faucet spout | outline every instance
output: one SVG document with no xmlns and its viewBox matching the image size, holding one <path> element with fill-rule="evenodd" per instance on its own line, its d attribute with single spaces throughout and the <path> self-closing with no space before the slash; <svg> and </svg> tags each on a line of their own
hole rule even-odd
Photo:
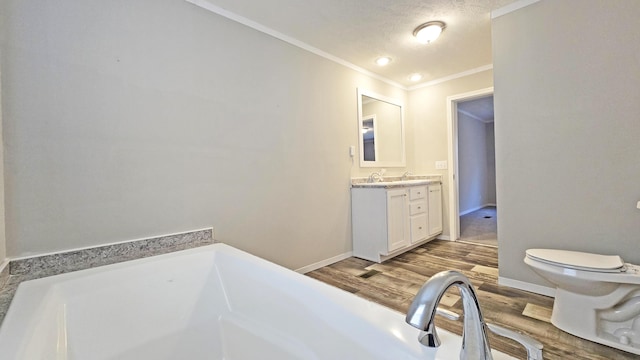
<svg viewBox="0 0 640 360">
<path fill-rule="evenodd" d="M 437 334 L 434 322 L 438 304 L 444 294 L 452 285 L 459 289 L 463 303 L 464 321 L 460 360 L 492 360 L 487 334 L 487 326 L 483 319 L 475 291 L 469 279 L 460 272 L 450 270 L 438 273 L 429 279 L 422 287 L 411 304 L 407 313 L 406 322 L 423 331 L 419 340 L 424 345 L 430 347 L 436 347 L 440 345 L 440 340 Z"/>
<path fill-rule="evenodd" d="M 369 176 L 368 181 L 369 183 L 378 182 L 382 180 L 382 174 L 378 172 L 374 172 Z"/>
</svg>

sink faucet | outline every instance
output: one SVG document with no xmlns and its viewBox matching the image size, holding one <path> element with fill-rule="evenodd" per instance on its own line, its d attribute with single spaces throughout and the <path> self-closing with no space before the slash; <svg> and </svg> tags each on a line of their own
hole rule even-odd
<svg viewBox="0 0 640 360">
<path fill-rule="evenodd" d="M 369 176 L 368 181 L 369 183 L 378 182 L 382 181 L 382 174 L 378 172 L 374 172 Z"/>
<path fill-rule="evenodd" d="M 409 176 L 414 175 L 411 172 L 407 171 L 401 176 L 401 180 L 406 180 Z"/>
<path fill-rule="evenodd" d="M 437 311 L 437 306 L 445 292 L 452 286 L 456 286 L 460 292 L 463 303 L 464 317 L 462 340 L 462 347 L 460 355 L 460 360 L 493 360 L 487 335 L 487 327 L 483 319 L 477 297 L 470 281 L 466 276 L 457 271 L 449 270 L 437 274 L 432 277 L 423 285 L 410 306 L 406 318 L 406 322 L 422 331 L 419 340 L 423 345 L 430 347 L 438 347 L 441 343 L 436 331 L 434 322 Z"/>
</svg>

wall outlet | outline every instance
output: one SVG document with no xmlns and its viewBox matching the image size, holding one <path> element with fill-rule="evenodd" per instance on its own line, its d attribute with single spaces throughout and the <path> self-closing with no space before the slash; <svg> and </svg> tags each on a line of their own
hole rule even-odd
<svg viewBox="0 0 640 360">
<path fill-rule="evenodd" d="M 436 169 L 446 169 L 448 168 L 447 161 L 445 160 L 443 161 L 436 161 L 435 164 Z"/>
<path fill-rule="evenodd" d="M 640 209 L 640 201 L 638 201 L 637 204 L 637 209 Z"/>
<path fill-rule="evenodd" d="M 352 157 L 356 156 L 355 155 L 355 145 L 354 147 L 353 145 L 349 147 L 349 155 Z"/>
</svg>

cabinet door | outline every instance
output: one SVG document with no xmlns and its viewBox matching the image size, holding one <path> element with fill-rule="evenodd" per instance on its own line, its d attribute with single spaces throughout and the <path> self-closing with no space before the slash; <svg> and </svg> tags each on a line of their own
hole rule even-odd
<svg viewBox="0 0 640 360">
<path fill-rule="evenodd" d="M 422 240 L 426 239 L 428 236 L 428 214 L 424 213 L 416 216 L 412 216 L 410 221 L 411 231 L 411 243 L 415 243 Z"/>
<path fill-rule="evenodd" d="M 409 224 L 409 209 L 407 197 L 407 190 L 403 189 L 399 189 L 397 190 L 387 190 L 387 214 L 388 244 L 388 251 L 391 252 L 409 245 L 410 243 Z"/>
<path fill-rule="evenodd" d="M 429 235 L 433 235 L 442 232 L 442 202 L 441 187 L 440 183 L 435 185 L 428 185 L 428 209 L 429 227 Z"/>
</svg>

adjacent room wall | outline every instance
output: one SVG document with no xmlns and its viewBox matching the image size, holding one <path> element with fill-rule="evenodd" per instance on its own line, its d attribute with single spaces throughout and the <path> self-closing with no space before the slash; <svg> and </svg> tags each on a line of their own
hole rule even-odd
<svg viewBox="0 0 640 360">
<path fill-rule="evenodd" d="M 496 169 L 491 164 L 490 156 L 494 145 L 488 132 L 494 128 L 489 127 L 490 123 L 485 123 L 458 111 L 458 164 L 459 210 L 460 214 L 465 214 L 488 205 L 495 205 L 495 195 L 491 197 L 495 192 L 495 174 L 490 173 Z M 493 187 L 493 192 L 489 191 Z"/>
<path fill-rule="evenodd" d="M 437 174 L 442 175 L 443 183 L 443 192 L 442 196 L 443 204 L 443 238 L 448 238 L 450 234 L 449 215 L 449 194 L 450 188 L 448 170 L 440 170 L 435 168 L 435 161 L 448 160 L 447 125 L 447 97 L 487 88 L 493 86 L 493 70 L 487 70 L 475 74 L 451 80 L 427 87 L 419 88 L 409 92 L 408 103 L 408 117 L 411 130 L 407 133 L 408 155 L 412 153 L 413 157 L 408 157 L 408 167 L 413 172 L 419 174 Z"/>
<path fill-rule="evenodd" d="M 102 244 L 214 226 L 215 238 L 290 268 L 298 268 L 351 251 L 349 178 L 371 170 L 359 170 L 358 157 L 349 157 L 349 145 L 357 145 L 357 86 L 405 101 L 406 92 L 366 76 L 180 0 L 55 1 L 10 0 L 2 2 L 0 23 L 6 35 L 2 48 L 2 84 L 5 142 L 7 252 L 10 258 Z"/>
<path fill-rule="evenodd" d="M 640 12 L 640 1 L 571 0 L 555 1 L 545 0 L 494 19 L 492 23 L 494 56 L 495 120 L 500 275 L 503 278 L 549 286 L 523 263 L 526 248 L 554 248 L 608 254 L 620 254 L 627 262 L 640 263 L 640 210 L 636 209 L 636 203 L 640 198 L 640 121 L 640 56 L 640 29 L 634 25 Z M 589 31 L 595 18 L 598 24 L 598 31 Z"/>
</svg>

